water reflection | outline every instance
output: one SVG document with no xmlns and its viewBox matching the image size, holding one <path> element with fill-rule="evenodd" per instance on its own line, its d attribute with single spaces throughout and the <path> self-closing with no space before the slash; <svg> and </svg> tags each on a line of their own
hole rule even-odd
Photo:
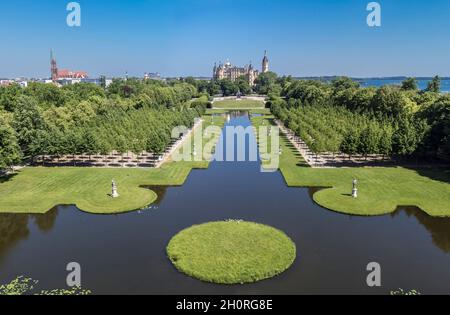
<svg viewBox="0 0 450 315">
<path fill-rule="evenodd" d="M 407 217 L 412 217 L 416 218 L 418 223 L 422 226 L 429 232 L 433 242 L 433 244 L 443 252 L 446 253 L 450 253 L 450 217 L 433 217 L 429 215 L 417 207 L 410 206 L 408 207 L 400 207 L 394 212 L 386 216 L 390 217 L 395 221 L 402 213 L 406 213 Z M 313 200 L 313 195 L 321 190 L 326 189 L 326 187 L 313 187 L 308 189 L 310 198 Z M 346 216 L 352 217 L 350 214 Z"/>
<path fill-rule="evenodd" d="M 29 236 L 28 221 L 29 217 L 28 215 L 10 214 L 0 214 L 0 263 L 9 250 L 13 248 L 19 241 L 25 239 Z"/>
<path fill-rule="evenodd" d="M 58 215 L 58 207 L 54 207 L 54 208 L 44 214 L 40 214 L 30 215 L 30 218 L 34 219 L 34 222 L 41 232 L 46 233 L 50 231 L 54 226 Z"/>
<path fill-rule="evenodd" d="M 167 192 L 167 188 L 168 190 L 169 186 L 142 186 L 143 188 L 148 189 L 153 191 L 157 194 L 157 198 L 151 206 L 158 206 L 161 204 L 165 197 Z"/>
<path fill-rule="evenodd" d="M 29 225 L 30 222 L 34 222 L 35 224 L 41 232 L 46 233 L 50 231 L 54 227 L 58 213 L 58 207 L 56 207 L 44 214 L 0 214 L 0 264 L 7 253 L 16 246 L 19 242 L 28 238 L 30 234 Z"/>
<path fill-rule="evenodd" d="M 432 217 L 427 214 L 416 207 L 401 207 L 395 212 L 391 214 L 391 218 L 396 218 L 399 214 L 403 212 L 409 217 L 415 217 L 420 224 L 429 232 L 433 242 L 437 247 L 445 253 L 450 253 L 450 218 L 446 217 L 443 218 L 439 217 Z"/>
</svg>

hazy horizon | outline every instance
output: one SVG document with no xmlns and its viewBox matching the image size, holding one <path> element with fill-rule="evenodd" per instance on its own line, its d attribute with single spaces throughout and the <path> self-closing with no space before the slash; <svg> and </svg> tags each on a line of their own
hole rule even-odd
<svg viewBox="0 0 450 315">
<path fill-rule="evenodd" d="M 77 1 L 81 6 L 81 27 L 69 27 L 66 23 L 66 0 L 45 0 L 40 1 L 18 0 L 11 2 L 2 1 L 0 13 L 0 34 L 5 44 L 0 53 L 0 78 L 28 77 L 41 78 L 50 77 L 50 49 L 54 51 L 60 69 L 85 70 L 93 78 L 103 75 L 122 78 L 127 70 L 130 76 L 142 77 L 145 72 L 158 72 L 165 77 L 211 77 L 214 63 L 229 59 L 235 65 L 241 66 L 251 62 L 259 70 L 264 51 L 268 51 L 271 70 L 279 74 L 301 77 L 349 76 L 354 78 L 409 77 L 450 76 L 450 43 L 441 39 L 448 38 L 450 30 L 450 2 L 391 0 L 378 1 L 382 8 L 382 26 L 373 28 L 366 24 L 368 0 L 319 0 L 315 1 L 287 0 L 184 0 Z"/>
</svg>

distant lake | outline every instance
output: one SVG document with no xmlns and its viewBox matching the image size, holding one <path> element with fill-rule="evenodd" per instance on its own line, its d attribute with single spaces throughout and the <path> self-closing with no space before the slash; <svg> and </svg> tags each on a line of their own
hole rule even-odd
<svg viewBox="0 0 450 315">
<path fill-rule="evenodd" d="M 362 87 L 381 87 L 387 85 L 401 85 L 402 81 L 406 80 L 406 77 L 396 77 L 394 78 L 354 78 L 352 79 L 360 83 Z M 441 81 L 441 92 L 446 93 L 450 93 L 450 78 L 442 78 Z M 428 84 L 433 78 L 419 78 L 417 80 L 419 89 L 422 90 L 426 89 Z M 297 79 L 310 80 L 318 80 L 326 82 L 330 82 L 337 77 L 301 77 Z"/>
<path fill-rule="evenodd" d="M 381 78 L 383 79 L 357 79 L 355 80 L 362 84 L 360 85 L 363 87 L 379 87 L 387 85 L 401 85 L 401 84 L 404 79 L 390 79 L 385 79 Z M 450 79 L 442 79 L 441 84 L 441 91 L 445 93 L 450 93 Z M 419 89 L 423 90 L 426 89 L 428 84 L 431 80 L 431 78 L 427 79 L 417 79 L 418 83 Z"/>
</svg>

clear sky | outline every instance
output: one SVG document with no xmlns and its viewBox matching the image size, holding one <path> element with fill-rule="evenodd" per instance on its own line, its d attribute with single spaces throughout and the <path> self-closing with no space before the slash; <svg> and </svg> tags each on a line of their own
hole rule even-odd
<svg viewBox="0 0 450 315">
<path fill-rule="evenodd" d="M 37 77 L 49 76 L 49 51 L 53 49 L 60 67 L 88 71 L 92 77 L 102 74 L 121 77 L 127 70 L 131 75 L 142 76 L 144 72 L 159 72 L 164 76 L 211 76 L 214 62 L 228 59 L 239 66 L 252 61 L 259 69 L 264 50 L 268 50 L 272 71 L 299 76 L 346 75 L 359 77 L 404 75 L 425 76 L 435 75 L 450 76 L 450 0 L 378 0 L 382 7 L 382 27 L 370 29 L 366 24 L 368 0 L 79 0 L 81 7 L 81 28 L 69 28 L 66 23 L 66 5 L 71 1 L 61 0 L 0 0 L 0 77 L 32 76 Z"/>
</svg>

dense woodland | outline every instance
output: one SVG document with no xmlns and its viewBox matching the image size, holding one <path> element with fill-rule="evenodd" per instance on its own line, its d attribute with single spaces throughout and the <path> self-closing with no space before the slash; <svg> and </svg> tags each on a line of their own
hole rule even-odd
<svg viewBox="0 0 450 315">
<path fill-rule="evenodd" d="M 149 80 L 145 81 L 134 79 L 125 80 L 117 79 L 107 88 L 90 84 L 77 84 L 60 87 L 50 84 L 32 83 L 26 88 L 15 85 L 0 88 L 0 170 L 40 155 L 106 154 L 112 151 L 139 153 L 143 151 L 158 153 L 163 152 L 170 142 L 172 127 L 180 125 L 191 126 L 196 118 L 204 113 L 213 95 L 234 95 L 239 91 L 245 94 L 255 93 L 267 95 L 273 113 L 304 140 L 315 153 L 330 152 L 343 152 L 350 156 L 355 154 L 370 155 L 429 156 L 450 159 L 450 95 L 440 94 L 440 78 L 434 78 L 426 90 L 420 91 L 414 78 L 407 79 L 399 86 L 386 86 L 379 88 L 362 88 L 353 80 L 343 77 L 330 82 L 294 79 L 290 77 L 278 77 L 273 71 L 260 75 L 252 89 L 244 76 L 235 82 L 228 80 L 213 81 L 188 78 L 165 82 Z"/>
<path fill-rule="evenodd" d="M 195 118 L 203 114 L 206 108 L 208 99 L 198 93 L 197 88 L 189 83 L 177 81 L 169 82 L 131 80 L 115 80 L 107 89 L 91 84 L 82 83 L 60 87 L 50 84 L 32 83 L 26 88 L 15 85 L 0 88 L 0 170 L 25 160 L 30 160 L 39 155 L 106 154 L 114 150 L 121 153 L 132 152 L 138 154 L 143 151 L 158 153 L 163 152 L 170 142 L 173 127 L 183 125 L 189 127 L 193 125 Z M 191 102 L 192 98 L 200 97 L 197 101 Z"/>
<path fill-rule="evenodd" d="M 348 78 L 338 78 L 331 82 L 294 80 L 288 77 L 274 78 L 268 89 L 272 111 L 276 116 L 307 143 L 314 153 L 331 152 L 342 152 L 350 155 L 366 155 L 376 154 L 393 156 L 416 156 L 449 159 L 450 155 L 450 95 L 440 93 L 440 80 L 437 76 L 430 82 L 426 90 L 420 91 L 414 78 L 410 78 L 404 81 L 401 86 L 386 86 L 379 88 L 361 88 L 359 84 Z"/>
</svg>

